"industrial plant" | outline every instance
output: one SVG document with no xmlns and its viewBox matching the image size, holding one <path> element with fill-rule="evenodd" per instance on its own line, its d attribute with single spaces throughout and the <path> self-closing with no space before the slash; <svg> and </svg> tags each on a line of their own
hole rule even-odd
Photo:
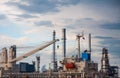
<svg viewBox="0 0 120 78">
<path fill-rule="evenodd" d="M 92 56 L 91 43 L 92 45 L 91 38 L 91 34 L 88 35 L 88 44 L 89 48 L 88 50 L 84 50 L 84 52 L 81 52 L 81 43 L 80 45 L 81 39 L 85 39 L 84 36 L 84 34 L 80 34 L 76 35 L 77 41 L 77 45 L 79 46 L 75 48 L 77 48 L 77 52 L 76 56 L 72 56 L 67 57 L 66 44 L 66 29 L 62 29 L 62 50 L 63 56 L 62 60 L 57 60 L 56 53 L 56 42 L 60 40 L 58 39 L 56 39 L 56 32 L 54 29 L 53 34 L 53 40 L 49 41 L 34 49 L 18 57 L 16 56 L 17 54 L 17 46 L 15 45 L 10 46 L 9 49 L 9 51 L 5 46 L 0 53 L 0 78 L 119 78 L 118 74 L 119 72 L 119 67 L 117 66 L 111 66 L 109 62 L 109 57 L 108 55 L 109 51 L 108 49 L 103 47 L 101 53 L 102 58 L 100 59 L 101 61 L 101 66 L 99 71 L 98 68 L 98 63 L 94 62 L 91 58 Z M 40 61 L 41 59 L 39 55 L 37 56 L 36 57 L 36 61 L 32 61 L 32 64 L 30 64 L 27 62 L 20 62 L 18 61 L 22 60 L 25 58 L 29 57 L 34 54 L 50 46 L 51 44 L 53 47 L 53 55 L 52 60 L 53 66 L 52 70 L 49 66 L 49 69 L 44 71 L 40 71 L 41 61 Z M 61 65 L 59 67 L 58 61 Z M 18 62 L 20 63 L 18 65 L 16 62 Z"/>
</svg>

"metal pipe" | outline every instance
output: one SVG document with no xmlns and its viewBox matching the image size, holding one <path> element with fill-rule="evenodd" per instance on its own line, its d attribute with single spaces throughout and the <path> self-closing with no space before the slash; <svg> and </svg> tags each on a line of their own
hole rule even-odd
<svg viewBox="0 0 120 78">
<path fill-rule="evenodd" d="M 80 35 L 80 34 L 77 35 L 78 43 L 78 60 L 79 62 L 81 58 L 80 55 L 81 57 L 80 48 L 80 41 L 81 37 L 83 39 L 86 39 L 82 36 L 84 36 L 84 34 Z"/>
<path fill-rule="evenodd" d="M 91 54 L 91 34 L 89 34 L 89 50 Z"/>
<path fill-rule="evenodd" d="M 78 44 L 78 62 L 80 59 L 80 37 L 82 36 L 78 35 L 77 34 Z"/>
<path fill-rule="evenodd" d="M 89 47 L 90 57 L 90 61 L 91 59 L 91 34 L 89 32 Z"/>
<path fill-rule="evenodd" d="M 80 38 L 78 38 L 78 59 L 80 59 Z"/>
<path fill-rule="evenodd" d="M 66 30 L 65 27 L 62 31 L 63 35 L 63 39 L 62 37 L 63 43 L 63 57 L 66 58 Z"/>
</svg>

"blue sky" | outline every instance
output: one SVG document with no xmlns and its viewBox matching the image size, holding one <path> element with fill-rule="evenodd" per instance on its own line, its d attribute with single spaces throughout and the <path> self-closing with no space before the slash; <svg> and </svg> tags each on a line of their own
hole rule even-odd
<svg viewBox="0 0 120 78">
<path fill-rule="evenodd" d="M 22 45 L 28 46 L 35 45 L 39 45 L 45 41 L 50 41 L 52 38 L 52 34 L 53 30 L 56 30 L 57 36 L 57 38 L 61 39 L 62 29 L 62 28 L 66 28 L 67 30 L 67 52 L 68 56 L 69 56 L 76 53 L 77 43 L 76 39 L 76 35 L 84 31 L 85 36 L 87 40 L 82 40 L 81 44 L 82 46 L 82 52 L 84 49 L 88 49 L 87 37 L 90 32 L 92 35 L 92 50 L 93 52 L 92 57 L 95 62 L 100 62 L 101 58 L 101 51 L 103 47 L 104 47 L 108 48 L 111 62 L 111 65 L 115 64 L 116 65 L 120 66 L 120 37 L 120 4 L 119 6 L 120 2 L 119 0 L 23 0 L 3 0 L 1 1 L 0 2 L 0 38 L 0 48 L 7 46 L 7 47 L 11 45 L 15 44 L 18 46 L 24 46 Z M 43 65 L 51 61 L 52 52 L 51 48 L 52 48 L 52 46 L 50 47 L 45 49 L 45 50 L 39 52 L 38 54 L 40 54 L 42 59 L 45 61 L 41 60 L 42 64 Z M 57 52 L 58 60 L 62 58 L 62 47 L 60 47 L 60 48 Z M 28 61 L 30 62 L 35 59 L 36 54 L 34 55 L 29 57 L 21 61 Z M 28 50 L 21 50 L 17 54 L 20 55 Z M 61 41 L 56 44 L 58 44 L 61 46 Z M 30 57 L 33 60 L 29 60 Z M 44 57 L 47 56 L 46 58 Z"/>
</svg>

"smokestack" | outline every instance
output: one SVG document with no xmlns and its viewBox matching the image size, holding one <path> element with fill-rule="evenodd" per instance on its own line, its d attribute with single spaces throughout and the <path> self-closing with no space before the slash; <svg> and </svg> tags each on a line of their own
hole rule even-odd
<svg viewBox="0 0 120 78">
<path fill-rule="evenodd" d="M 62 37 L 63 43 L 63 55 L 64 53 L 63 57 L 66 58 L 66 30 L 65 27 L 62 31 L 63 35 L 63 39 Z"/>
<path fill-rule="evenodd" d="M 57 71 L 57 66 L 56 55 L 56 51 L 54 50 L 56 50 L 55 46 L 56 48 L 56 43 L 53 43 L 53 71 Z M 55 29 L 53 32 L 53 40 L 55 40 L 56 34 Z"/>
<path fill-rule="evenodd" d="M 40 56 L 36 56 L 37 64 L 37 72 L 39 72 L 40 66 Z"/>
<path fill-rule="evenodd" d="M 91 59 L 91 34 L 89 34 L 89 47 L 90 57 L 90 61 Z"/>
</svg>

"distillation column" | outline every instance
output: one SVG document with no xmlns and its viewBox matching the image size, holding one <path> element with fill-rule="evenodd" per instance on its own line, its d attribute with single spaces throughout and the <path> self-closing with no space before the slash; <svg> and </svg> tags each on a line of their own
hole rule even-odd
<svg viewBox="0 0 120 78">
<path fill-rule="evenodd" d="M 40 56 L 36 56 L 37 64 L 37 72 L 39 72 L 40 66 Z"/>
<path fill-rule="evenodd" d="M 108 51 L 106 48 L 103 48 L 102 53 L 101 66 L 101 70 L 103 74 L 104 72 L 107 76 L 108 71 L 109 73 L 109 69 L 110 65 L 109 64 Z"/>
</svg>

